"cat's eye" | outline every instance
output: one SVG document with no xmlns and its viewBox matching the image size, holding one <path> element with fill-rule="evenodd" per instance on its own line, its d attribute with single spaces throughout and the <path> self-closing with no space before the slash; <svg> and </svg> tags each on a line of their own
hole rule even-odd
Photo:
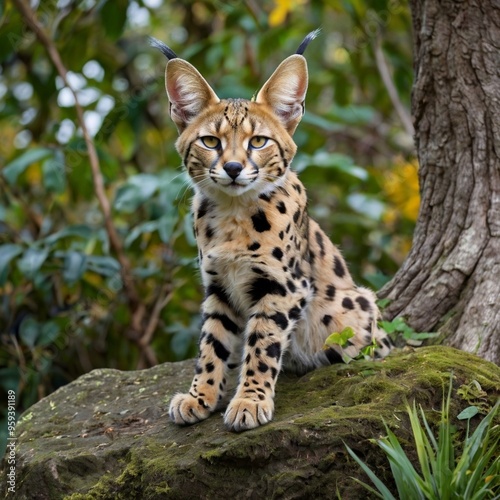
<svg viewBox="0 0 500 500">
<path fill-rule="evenodd" d="M 220 140 L 216 137 L 212 136 L 205 136 L 200 138 L 204 146 L 210 149 L 215 149 L 219 148 L 220 144 Z"/>
<path fill-rule="evenodd" d="M 261 136 L 255 136 L 251 138 L 249 142 L 249 146 L 254 149 L 260 149 L 264 147 L 267 143 L 268 142 L 268 138 Z"/>
</svg>

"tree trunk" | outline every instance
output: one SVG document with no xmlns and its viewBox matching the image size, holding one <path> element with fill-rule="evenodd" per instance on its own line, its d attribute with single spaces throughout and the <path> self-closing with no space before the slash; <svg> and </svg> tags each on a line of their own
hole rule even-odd
<svg viewBox="0 0 500 500">
<path fill-rule="evenodd" d="M 387 317 L 404 316 L 417 331 L 439 331 L 446 344 L 477 354 L 500 364 L 500 2 L 496 0 L 411 0 L 414 35 L 414 59 L 415 79 L 412 96 L 412 105 L 420 170 L 421 206 L 411 251 L 393 280 L 382 289 L 379 295 L 392 300 L 385 312 Z"/>
</svg>

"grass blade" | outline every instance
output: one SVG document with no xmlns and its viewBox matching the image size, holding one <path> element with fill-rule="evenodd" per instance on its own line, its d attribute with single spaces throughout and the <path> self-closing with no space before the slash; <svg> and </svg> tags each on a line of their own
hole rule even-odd
<svg viewBox="0 0 500 500">
<path fill-rule="evenodd" d="M 383 498 L 385 500 L 397 500 L 392 494 L 387 487 L 359 457 L 344 443 L 348 452 L 351 456 L 360 466 L 380 492 L 380 498 Z M 360 480 L 359 483 L 363 484 Z"/>
</svg>

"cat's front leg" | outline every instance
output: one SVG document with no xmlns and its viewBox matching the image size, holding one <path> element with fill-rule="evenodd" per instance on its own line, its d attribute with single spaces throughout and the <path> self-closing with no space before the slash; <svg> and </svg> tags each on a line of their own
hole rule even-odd
<svg viewBox="0 0 500 500">
<path fill-rule="evenodd" d="M 255 312 L 250 316 L 245 334 L 245 343 L 239 384 L 235 395 L 229 404 L 224 417 L 225 424 L 229 429 L 237 432 L 254 428 L 267 423 L 272 420 L 274 412 L 274 402 L 275 386 L 282 364 L 282 357 L 287 347 L 294 328 L 301 315 L 300 303 L 294 304 L 289 297 L 273 297 L 272 301 L 265 299 L 255 308 Z"/>
<path fill-rule="evenodd" d="M 227 385 L 227 379 L 229 372 L 239 366 L 241 338 L 239 320 L 232 312 L 221 290 L 215 285 L 207 288 L 207 296 L 203 306 L 203 323 L 199 346 L 199 355 L 196 366 L 195 375 L 188 393 L 177 394 L 171 399 L 169 412 L 171 420 L 177 424 L 184 425 L 196 423 L 206 418 L 217 409 L 225 393 Z"/>
</svg>

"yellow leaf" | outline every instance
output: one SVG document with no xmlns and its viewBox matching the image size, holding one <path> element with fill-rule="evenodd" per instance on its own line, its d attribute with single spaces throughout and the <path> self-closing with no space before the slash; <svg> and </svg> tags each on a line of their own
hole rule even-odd
<svg viewBox="0 0 500 500">
<path fill-rule="evenodd" d="M 384 177 L 382 181 L 382 187 L 386 194 L 389 201 L 393 206 L 385 216 L 390 220 L 394 217 L 393 210 L 409 220 L 416 221 L 420 205 L 420 198 L 418 176 L 418 166 L 416 158 L 406 163 L 402 158 L 398 158 L 390 170 Z"/>
<path fill-rule="evenodd" d="M 25 177 L 29 184 L 32 185 L 40 185 L 42 181 L 42 176 L 40 164 L 39 162 L 33 164 L 28 167 L 25 173 Z"/>
<path fill-rule="evenodd" d="M 270 12 L 268 20 L 270 26 L 275 27 L 284 23 L 288 14 L 293 11 L 298 10 L 299 7 L 306 3 L 306 0 L 275 0 L 273 10 Z"/>
</svg>

